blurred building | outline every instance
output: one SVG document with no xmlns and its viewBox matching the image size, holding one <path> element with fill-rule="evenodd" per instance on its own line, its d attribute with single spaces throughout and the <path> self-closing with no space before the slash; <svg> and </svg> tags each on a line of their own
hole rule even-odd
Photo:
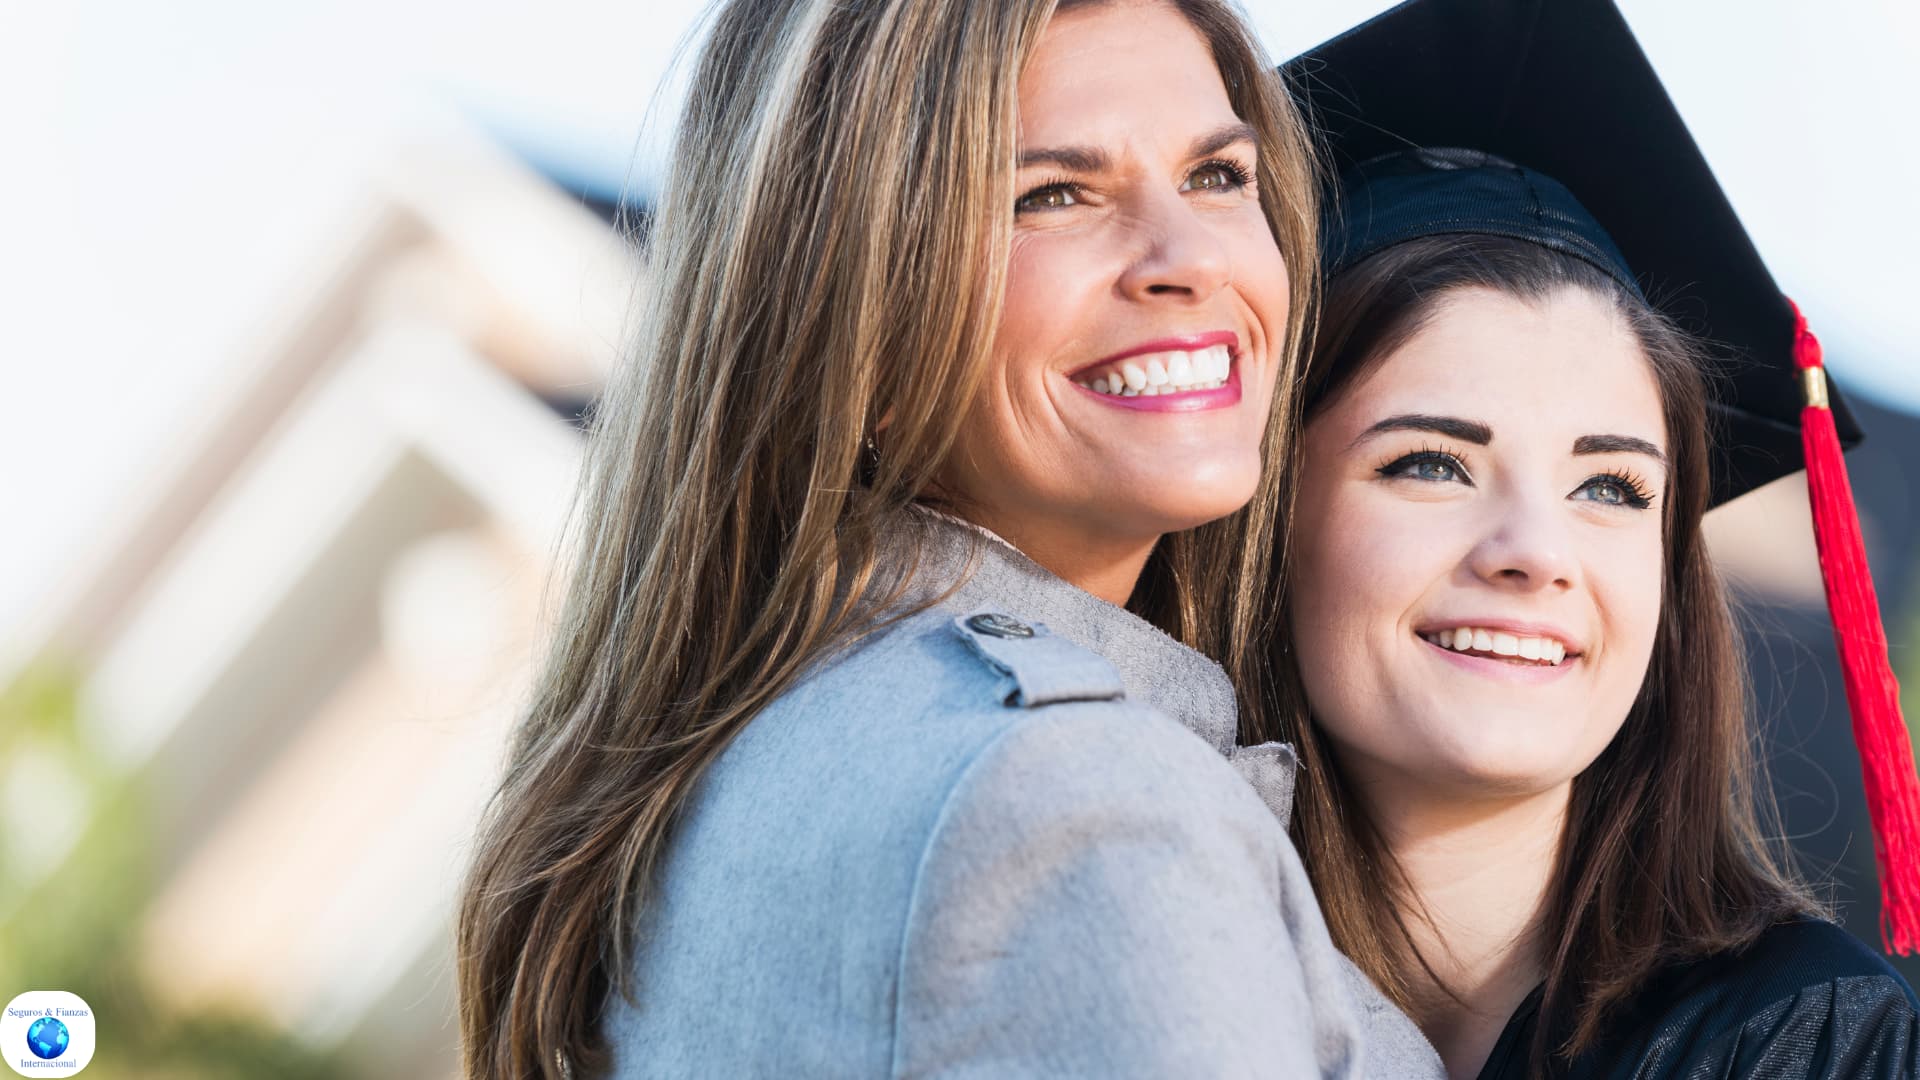
<svg viewBox="0 0 1920 1080">
<path fill-rule="evenodd" d="M 75 553 L 69 580 L 32 628 L 29 663 L 58 659 L 78 673 L 82 737 L 88 752 L 145 781 L 156 886 L 139 927 L 137 963 L 165 999 L 182 1007 L 221 1002 L 256 1014 L 315 1046 L 366 1047 L 366 1075 L 423 1077 L 455 1075 L 450 916 L 475 822 L 499 770 L 503 732 L 523 703 L 547 606 L 547 585 L 583 446 L 575 421 L 614 361 L 638 267 L 630 246 L 587 207 L 481 141 L 454 139 L 408 150 L 367 183 L 367 197 L 261 323 L 261 333 L 92 551 Z M 5 805 L 48 808 L 9 817 L 15 873 L 46 876 L 74 857 L 89 808 L 58 805 L 75 789 L 42 763 L 0 770 Z"/>
</svg>

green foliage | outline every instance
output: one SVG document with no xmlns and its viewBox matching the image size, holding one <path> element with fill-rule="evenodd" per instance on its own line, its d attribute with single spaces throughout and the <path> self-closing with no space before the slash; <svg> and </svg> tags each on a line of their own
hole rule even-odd
<svg viewBox="0 0 1920 1080">
<path fill-rule="evenodd" d="M 72 852 L 46 877 L 29 883 L 4 848 L 0 848 L 0 987 L 6 998 L 25 989 L 64 989 L 86 1000 L 99 1017 L 97 1050 L 86 1074 L 105 1080 L 136 1077 L 152 1080 L 320 1080 L 352 1074 L 340 1055 L 316 1051 L 260 1019 L 217 1009 L 171 1012 L 134 962 L 140 920 L 155 890 L 145 790 L 139 775 L 114 775 L 87 752 L 79 722 L 79 680 L 71 669 L 42 663 L 0 694 L 0 747 L 33 746 L 58 756 L 85 789 L 86 823 Z"/>
<path fill-rule="evenodd" d="M 78 678 L 63 665 L 44 662 L 30 669 L 0 694 L 0 734 L 10 742 L 18 738 L 37 738 L 55 740 L 71 744 L 78 740 Z"/>
</svg>

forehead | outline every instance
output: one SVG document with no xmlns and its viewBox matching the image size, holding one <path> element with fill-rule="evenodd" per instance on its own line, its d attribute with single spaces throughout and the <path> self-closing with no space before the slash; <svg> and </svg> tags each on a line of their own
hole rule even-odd
<svg viewBox="0 0 1920 1080">
<path fill-rule="evenodd" d="M 1190 138 L 1192 125 L 1230 121 L 1235 115 L 1210 48 L 1186 17 L 1168 3 L 1121 0 L 1079 7 L 1053 16 L 1020 78 L 1021 141 L 1025 146 L 1094 139 L 1124 141 L 1143 132 L 1142 122 L 1157 117 L 1179 125 L 1178 138 Z"/>
<path fill-rule="evenodd" d="M 1665 447 L 1665 423 L 1658 385 L 1636 337 L 1607 301 L 1581 289 L 1561 289 L 1542 299 L 1523 299 L 1486 289 L 1460 289 L 1439 302 L 1423 327 L 1342 395 L 1325 417 L 1340 427 L 1360 429 L 1387 415 L 1427 413 L 1477 420 L 1493 427 L 1496 449 L 1504 443 L 1546 441 L 1557 446 L 1581 435 L 1600 433 L 1635 436 Z"/>
</svg>

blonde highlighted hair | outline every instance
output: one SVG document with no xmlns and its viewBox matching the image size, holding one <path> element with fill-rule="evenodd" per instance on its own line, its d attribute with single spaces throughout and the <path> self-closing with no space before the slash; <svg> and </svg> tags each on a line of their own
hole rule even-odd
<svg viewBox="0 0 1920 1080">
<path fill-rule="evenodd" d="M 955 442 L 963 402 L 980 382 L 999 314 L 1012 228 L 1019 72 L 1057 6 L 1054 0 L 734 0 L 722 6 L 697 66 L 649 241 L 649 287 L 630 359 L 599 406 L 569 541 L 573 561 L 560 622 L 527 711 L 511 735 L 505 774 L 487 809 L 457 915 L 458 994 L 464 1072 L 471 1077 L 561 1076 L 564 1062 L 590 1076 L 608 1064 L 597 1023 L 609 993 L 632 994 L 629 929 L 645 903 L 673 822 L 697 779 L 752 717 L 827 651 L 874 628 L 888 599 L 875 584 L 882 535 L 927 488 Z M 1246 510 L 1159 544 L 1133 605 L 1177 638 L 1217 657 L 1260 698 L 1268 573 L 1282 497 L 1275 469 Z M 1292 373 L 1312 307 L 1317 213 L 1312 155 L 1291 103 L 1239 14 L 1222 0 L 1173 0 L 1211 47 L 1236 112 L 1259 133 L 1261 202 L 1294 281 L 1279 393 L 1267 435 L 1270 452 L 1282 448 L 1292 421 Z M 862 448 L 884 415 L 887 452 L 876 459 Z"/>
</svg>

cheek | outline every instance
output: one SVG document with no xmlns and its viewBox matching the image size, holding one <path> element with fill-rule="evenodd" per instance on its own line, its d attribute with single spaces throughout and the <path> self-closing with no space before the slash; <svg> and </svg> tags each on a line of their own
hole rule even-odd
<svg viewBox="0 0 1920 1080">
<path fill-rule="evenodd" d="M 1233 254 L 1236 281 L 1240 283 L 1245 291 L 1257 296 L 1262 304 L 1284 312 L 1289 302 L 1289 277 L 1285 260 L 1263 216 L 1257 210 L 1249 213 L 1245 219 L 1235 223 L 1227 242 Z"/>
<path fill-rule="evenodd" d="M 1315 521 L 1313 543 L 1303 551 L 1292 579 L 1296 593 L 1292 621 L 1296 664 L 1314 721 L 1331 741 L 1358 760 L 1393 761 L 1410 743 L 1407 689 L 1402 683 L 1406 651 L 1406 616 L 1444 570 L 1437 565 L 1434 550 L 1411 541 L 1421 533 L 1402 517 L 1359 506 L 1333 504 Z"/>
<path fill-rule="evenodd" d="M 1434 584 L 1446 577 L 1450 554 L 1431 542 L 1431 524 L 1423 525 L 1407 505 L 1370 497 L 1367 491 L 1348 491 L 1343 497 L 1317 498 L 1305 490 L 1293 526 L 1299 555 L 1293 566 L 1293 628 L 1316 711 L 1333 718 L 1344 712 L 1339 699 L 1363 684 L 1371 685 L 1387 667 L 1376 653 L 1393 648 L 1406 628 L 1407 616 Z"/>
<path fill-rule="evenodd" d="M 961 450 L 982 464 L 1007 454 L 1019 455 L 1020 433 L 1039 413 L 1047 390 L 1046 377 L 1052 359 L 1075 345 L 1079 321 L 1070 315 L 1084 300 L 1084 290 L 1076 291 L 1088 277 L 1089 256 L 1083 247 L 1057 237 L 1016 235 L 1009 259 L 1001 317 L 984 378 L 967 404 L 962 426 Z"/>
<path fill-rule="evenodd" d="M 1378 495 L 1363 482 L 1345 480 L 1331 497 L 1305 487 L 1294 522 L 1296 542 L 1300 546 L 1301 585 L 1326 598 L 1328 610 L 1378 608 L 1381 597 L 1403 597 L 1410 607 L 1443 560 L 1438 545 L 1432 543 L 1432 514 L 1421 515 L 1421 508 Z M 1362 605 L 1341 601 L 1342 595 L 1353 596 L 1376 597 L 1374 604 Z M 1386 613 L 1373 609 L 1368 617 L 1376 618 Z"/>
<path fill-rule="evenodd" d="M 1227 241 L 1233 260 L 1235 289 L 1254 317 L 1253 322 L 1264 335 L 1266 341 L 1259 343 L 1269 355 L 1278 358 L 1284 343 L 1291 302 L 1291 283 L 1286 262 L 1263 216 L 1256 207 L 1242 220 L 1236 222 Z"/>
<path fill-rule="evenodd" d="M 1608 648 L 1607 679 L 1609 700 L 1624 698 L 1629 706 L 1644 679 L 1658 631 L 1662 608 L 1665 573 L 1662 539 L 1656 528 L 1639 535 L 1596 547 L 1591 578 Z"/>
<path fill-rule="evenodd" d="M 1038 234 L 1015 237 L 1008 264 L 1001 322 L 995 341 L 995 352 L 1003 367 L 1018 367 L 1024 359 L 1040 364 L 1085 338 L 1082 316 L 1091 302 L 1106 294 L 1115 278 L 1112 253 L 1091 236 Z"/>
</svg>

